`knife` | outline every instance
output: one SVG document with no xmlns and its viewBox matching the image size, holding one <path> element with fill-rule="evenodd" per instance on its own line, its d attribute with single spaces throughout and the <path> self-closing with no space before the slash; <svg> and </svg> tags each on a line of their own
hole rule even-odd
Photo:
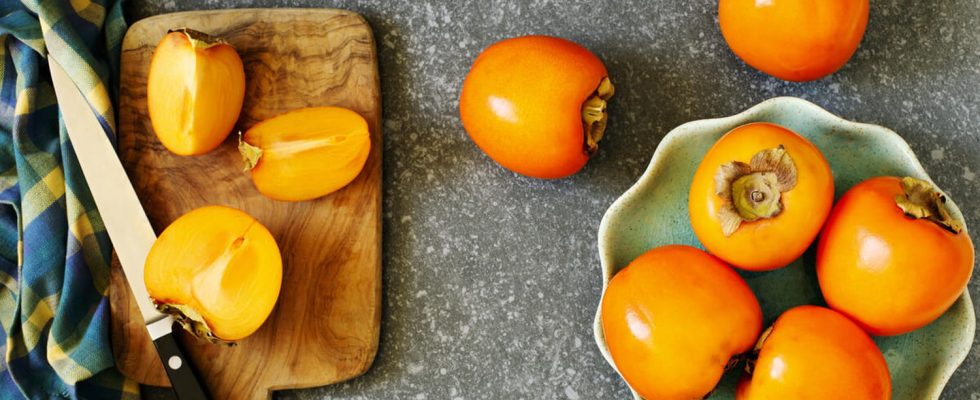
<svg viewBox="0 0 980 400">
<path fill-rule="evenodd" d="M 57 100 L 67 131 L 81 168 L 142 316 L 178 399 L 183 400 L 195 400 L 208 398 L 188 359 L 184 355 L 174 337 L 174 321 L 172 317 L 157 310 L 150 298 L 144 283 L 144 264 L 148 253 L 156 238 L 155 234 L 116 153 L 96 115 L 77 87 L 59 63 L 49 55 L 48 61 Z"/>
</svg>

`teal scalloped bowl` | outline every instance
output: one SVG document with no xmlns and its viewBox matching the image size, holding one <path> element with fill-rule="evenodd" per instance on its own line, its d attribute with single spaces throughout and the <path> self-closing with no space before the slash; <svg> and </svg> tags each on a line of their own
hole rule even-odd
<svg viewBox="0 0 980 400">
<path fill-rule="evenodd" d="M 643 176 L 607 210 L 600 225 L 598 244 L 603 275 L 603 292 L 613 274 L 650 248 L 668 244 L 687 244 L 702 248 L 689 224 L 687 205 L 689 184 L 702 157 L 716 140 L 733 128 L 750 122 L 771 122 L 791 129 L 806 137 L 822 151 L 831 165 L 834 175 L 837 198 L 855 184 L 867 178 L 884 175 L 911 176 L 931 181 L 906 142 L 894 132 L 883 127 L 846 121 L 805 100 L 781 96 L 765 101 L 740 114 L 731 117 L 690 122 L 673 129 L 659 144 Z M 938 399 L 947 381 L 969 352 L 976 329 L 973 305 L 968 292 L 964 292 L 955 304 L 935 322 L 919 330 L 900 336 L 874 338 L 888 363 L 893 382 L 893 400 Z M 740 272 L 759 299 L 767 326 L 781 313 L 794 306 L 804 304 L 824 304 L 815 275 L 813 246 L 803 256 L 785 268 L 763 273 Z M 740 370 L 736 369 L 726 374 L 710 399 L 733 399 L 735 386 Z M 614 367 L 602 333 L 600 316 L 597 311 L 594 327 L 595 339 L 606 360 Z M 959 216 L 960 210 L 952 204 L 951 211 Z"/>
</svg>

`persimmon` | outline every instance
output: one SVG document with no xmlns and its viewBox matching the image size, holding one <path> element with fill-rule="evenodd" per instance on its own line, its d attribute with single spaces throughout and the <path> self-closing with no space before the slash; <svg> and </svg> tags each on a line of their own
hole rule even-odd
<svg viewBox="0 0 980 400">
<path fill-rule="evenodd" d="M 736 399 L 743 400 L 795 399 L 800 400 L 850 399 L 859 400 L 891 400 L 891 379 L 886 361 L 873 341 L 859 326 L 844 316 L 830 309 L 808 305 L 793 308 L 783 313 L 761 337 L 756 347 L 757 358 L 749 363 L 749 373 L 737 384 Z"/>
<path fill-rule="evenodd" d="M 150 250 L 145 264 L 144 277 L 146 287 L 153 301 L 162 312 L 168 313 L 195 335 L 213 342 L 239 340 L 255 332 L 271 313 L 278 299 L 282 277 L 282 259 L 277 243 L 269 231 L 258 221 L 243 211 L 223 206 L 206 206 L 191 211 L 178 218 L 163 231 Z"/>
<path fill-rule="evenodd" d="M 209 152 L 219 146 L 233 129 L 241 111 L 245 92 L 245 78 L 242 60 L 232 46 L 220 39 L 189 29 L 171 30 L 158 44 L 152 56 L 147 81 L 147 106 L 152 127 L 160 141 L 168 150 L 179 155 L 199 155 Z"/>
<path fill-rule="evenodd" d="M 371 142 L 368 125 L 364 118 L 354 111 L 339 107 L 311 107 L 292 111 L 261 122 L 245 132 L 241 139 L 239 147 L 256 188 L 264 195 L 276 200 L 299 201 L 317 198 L 338 190 L 350 183 L 361 173 L 370 152 Z"/>
<path fill-rule="evenodd" d="M 601 60 L 587 49 L 569 40 L 546 36 L 524 36 L 500 41 L 486 48 L 475 60 L 463 84 L 459 105 L 463 126 L 476 145 L 494 161 L 511 171 L 535 178 L 550 179 L 565 177 L 579 171 L 596 151 L 605 129 L 607 118 L 606 105 L 615 91 Z"/>
<path fill-rule="evenodd" d="M 818 244 L 816 270 L 821 290 L 829 306 L 854 319 L 873 335 L 888 336 L 906 333 L 927 325 L 943 314 L 967 287 L 974 267 L 974 248 L 961 216 L 950 212 L 945 195 L 930 182 L 909 177 L 877 177 L 866 180 L 851 188 L 838 202 L 827 221 Z"/>
<path fill-rule="evenodd" d="M 869 14 L 869 0 L 719 0 L 719 28 L 732 51 L 749 65 L 761 71 L 781 79 L 793 81 L 806 81 L 818 79 L 833 73 L 845 65 L 857 49 L 864 34 Z"/>
<path fill-rule="evenodd" d="M 603 333 L 611 356 L 618 370 L 631 387 L 647 399 L 700 399 L 713 390 L 735 355 L 751 350 L 762 328 L 762 316 L 759 304 L 749 287 L 734 270 L 715 257 L 690 246 L 670 245 L 648 250 L 612 277 L 602 297 L 600 313 Z"/>
<path fill-rule="evenodd" d="M 828 163 L 819 150 L 805 138 L 786 128 L 770 123 L 753 123 L 738 127 L 722 136 L 708 151 L 697 168 L 690 188 L 688 206 L 693 231 L 708 251 L 736 267 L 755 271 L 770 270 L 783 267 L 802 255 L 806 248 L 813 242 L 831 209 L 834 195 L 833 177 Z"/>
</svg>

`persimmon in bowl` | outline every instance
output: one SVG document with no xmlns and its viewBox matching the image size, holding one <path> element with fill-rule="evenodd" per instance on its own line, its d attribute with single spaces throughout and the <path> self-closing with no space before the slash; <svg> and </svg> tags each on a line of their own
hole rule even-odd
<svg viewBox="0 0 980 400">
<path fill-rule="evenodd" d="M 613 275 L 652 248 L 673 244 L 689 245 L 703 248 L 692 230 L 688 214 L 688 193 L 695 171 L 707 151 L 720 137 L 734 128 L 754 122 L 769 122 L 788 128 L 806 138 L 822 152 L 833 171 L 835 198 L 839 198 L 852 187 L 869 178 L 879 176 L 909 176 L 928 181 L 929 177 L 905 141 L 894 132 L 883 127 L 846 121 L 805 100 L 783 97 L 768 100 L 736 116 L 690 122 L 673 130 L 662 139 L 642 177 L 608 209 L 601 223 L 598 236 L 604 291 Z M 938 399 L 947 381 L 969 353 L 976 329 L 975 313 L 969 292 L 964 291 L 951 307 L 930 325 L 903 335 L 872 338 L 885 357 L 891 375 L 893 400 Z M 762 309 L 764 326 L 770 326 L 780 314 L 796 306 L 810 304 L 825 306 L 816 274 L 816 241 L 802 256 L 783 268 L 766 272 L 737 271 L 757 296 Z M 734 399 L 737 381 L 742 374 L 742 368 L 735 368 L 724 375 L 709 399 Z M 598 346 L 608 362 L 615 368 L 603 335 L 601 314 L 597 312 L 594 330 Z M 961 219 L 962 215 L 952 200 L 947 203 L 950 212 Z"/>
</svg>

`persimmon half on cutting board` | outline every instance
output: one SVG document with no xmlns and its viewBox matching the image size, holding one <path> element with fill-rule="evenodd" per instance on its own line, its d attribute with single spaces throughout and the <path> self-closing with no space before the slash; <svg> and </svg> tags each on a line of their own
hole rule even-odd
<svg viewBox="0 0 980 400">
<path fill-rule="evenodd" d="M 361 173 L 370 152 L 371 142 L 367 121 L 357 113 L 343 107 L 310 107 L 292 111 L 261 122 L 245 132 L 240 141 L 239 148 L 246 165 L 246 171 L 250 171 L 253 182 L 258 191 L 269 198 L 286 201 L 299 201 L 315 199 L 339 190 L 351 182 Z"/>
<path fill-rule="evenodd" d="M 235 48 L 222 39 L 195 30 L 180 28 L 168 32 L 154 50 L 147 80 L 147 108 L 154 132 L 164 147 L 175 154 L 188 156 L 205 154 L 217 148 L 233 129 L 240 115 L 245 96 L 245 75 L 243 63 Z"/>
<path fill-rule="evenodd" d="M 278 245 L 270 232 L 257 220 L 245 212 L 227 206 L 205 206 L 184 214 L 164 230 L 152 247 L 145 263 L 144 278 L 147 289 L 158 309 L 171 315 L 195 336 L 214 342 L 230 342 L 244 338 L 256 331 L 271 313 L 278 299 L 282 278 L 282 258 Z"/>
</svg>

